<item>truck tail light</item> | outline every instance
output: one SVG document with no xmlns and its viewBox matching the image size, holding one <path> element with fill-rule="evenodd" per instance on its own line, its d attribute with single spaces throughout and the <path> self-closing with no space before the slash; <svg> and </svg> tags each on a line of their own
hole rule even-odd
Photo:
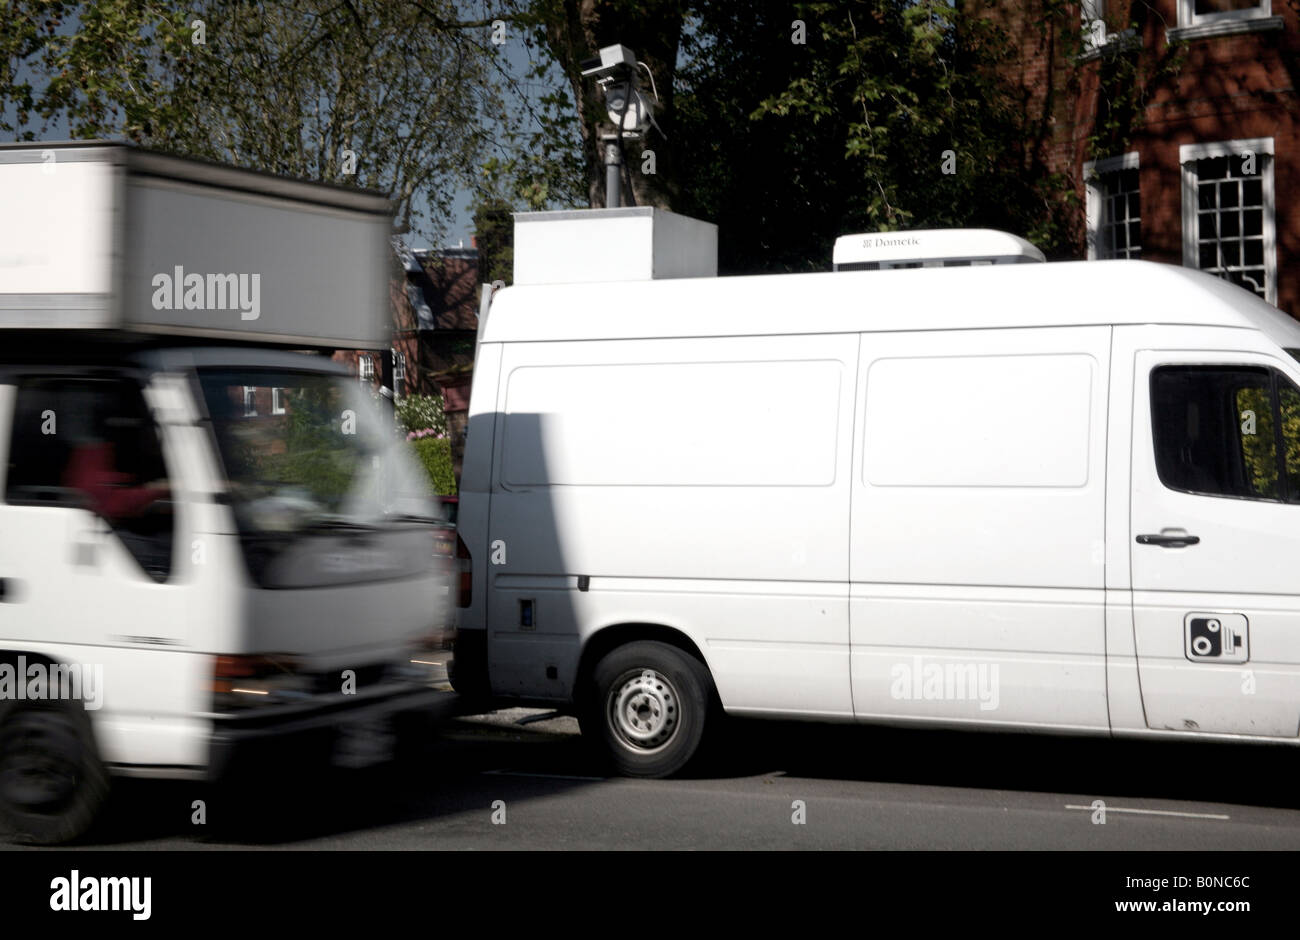
<svg viewBox="0 0 1300 940">
<path fill-rule="evenodd" d="M 472 555 L 458 532 L 456 539 L 456 553 L 459 569 L 458 598 L 458 607 L 463 608 L 471 607 L 472 595 Z"/>
</svg>

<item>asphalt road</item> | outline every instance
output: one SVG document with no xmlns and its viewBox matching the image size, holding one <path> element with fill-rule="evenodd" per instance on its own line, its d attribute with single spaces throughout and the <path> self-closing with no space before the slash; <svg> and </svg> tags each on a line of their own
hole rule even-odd
<svg viewBox="0 0 1300 940">
<path fill-rule="evenodd" d="M 423 767 L 402 771 L 391 765 L 363 769 L 269 768 L 250 796 L 186 782 L 118 780 L 104 818 L 77 850 L 96 849 L 775 849 L 1300 849 L 1300 789 L 1294 784 L 1300 754 L 1288 749 L 1237 747 L 734 721 L 707 763 L 686 777 L 660 781 L 610 778 L 567 717 L 519 725 L 517 719 L 545 713 L 514 710 L 444 721 Z M 195 825 L 195 801 L 202 801 L 207 820 Z M 1098 823 L 1097 800 L 1106 804 L 1105 823 Z"/>
</svg>

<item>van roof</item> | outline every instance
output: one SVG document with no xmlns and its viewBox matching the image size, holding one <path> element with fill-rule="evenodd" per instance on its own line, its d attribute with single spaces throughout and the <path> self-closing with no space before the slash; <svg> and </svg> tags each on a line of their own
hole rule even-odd
<svg viewBox="0 0 1300 940">
<path fill-rule="evenodd" d="M 1130 324 L 1210 325 L 1260 330 L 1285 348 L 1300 347 L 1300 325 L 1273 306 L 1240 287 L 1194 269 L 1143 261 L 1121 260 L 656 280 L 633 284 L 612 282 L 513 286 L 494 296 L 481 341 L 498 342 L 837 333 Z"/>
</svg>

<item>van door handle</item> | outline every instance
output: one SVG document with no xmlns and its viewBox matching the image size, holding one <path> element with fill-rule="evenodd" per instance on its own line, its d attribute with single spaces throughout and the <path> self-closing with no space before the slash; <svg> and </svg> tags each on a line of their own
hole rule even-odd
<svg viewBox="0 0 1300 940">
<path fill-rule="evenodd" d="M 1185 547 L 1198 544 L 1200 540 L 1197 536 L 1184 534 L 1178 535 L 1162 535 L 1141 534 L 1136 536 L 1137 544 L 1154 545 L 1165 547 Z"/>
</svg>

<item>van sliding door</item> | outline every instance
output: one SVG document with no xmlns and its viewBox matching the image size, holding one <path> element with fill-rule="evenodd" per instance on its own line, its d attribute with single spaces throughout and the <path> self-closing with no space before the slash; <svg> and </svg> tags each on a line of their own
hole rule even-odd
<svg viewBox="0 0 1300 940">
<path fill-rule="evenodd" d="M 861 719 L 958 725 L 976 723 L 1067 729 L 1106 729 L 1104 541 L 1106 425 L 1110 327 L 881 334 L 865 336 L 860 369 L 852 504 L 850 613 L 854 710 Z"/>
</svg>

